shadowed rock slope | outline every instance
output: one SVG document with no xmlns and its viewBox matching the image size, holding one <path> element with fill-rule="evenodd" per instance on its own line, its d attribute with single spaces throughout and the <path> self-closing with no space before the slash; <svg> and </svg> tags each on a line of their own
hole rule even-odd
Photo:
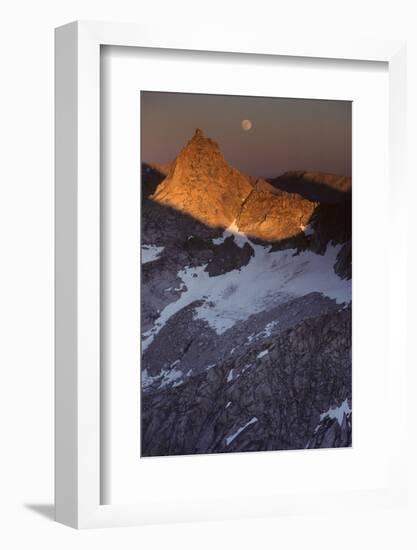
<svg viewBox="0 0 417 550">
<path fill-rule="evenodd" d="M 176 387 L 143 395 L 142 446 L 147 456 L 179 454 L 212 453 L 235 451 L 251 451 L 351 446 L 351 319 L 350 308 L 342 308 L 335 312 L 306 320 L 279 336 L 264 340 L 247 352 L 242 348 L 239 356 L 216 366 Z M 345 411 L 340 407 L 345 402 Z"/>
<path fill-rule="evenodd" d="M 322 203 L 335 203 L 344 201 L 351 192 L 352 186 L 352 181 L 351 177 L 321 172 L 314 172 L 300 170 L 296 171 L 288 171 L 278 177 L 269 179 L 268 182 L 274 187 L 288 192 L 297 193 L 310 200 Z"/>
</svg>

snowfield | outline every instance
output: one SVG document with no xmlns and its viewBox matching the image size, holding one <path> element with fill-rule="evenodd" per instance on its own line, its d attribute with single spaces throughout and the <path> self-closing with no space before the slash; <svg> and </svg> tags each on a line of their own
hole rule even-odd
<svg viewBox="0 0 417 550">
<path fill-rule="evenodd" d="M 195 318 L 203 320 L 220 335 L 232 327 L 239 321 L 247 319 L 251 314 L 267 310 L 288 300 L 315 292 L 319 292 L 341 304 L 351 302 L 351 281 L 341 279 L 334 271 L 334 264 L 341 245 L 333 246 L 329 244 L 323 256 L 307 251 L 297 253 L 294 249 L 270 252 L 271 247 L 254 244 L 232 224 L 223 234 L 224 239 L 232 234 L 237 245 L 242 247 L 247 241 L 254 250 L 254 255 L 247 265 L 218 276 L 212 277 L 205 271 L 206 265 L 195 267 L 186 267 L 178 272 L 178 276 L 181 280 L 182 291 L 178 300 L 167 305 L 161 312 L 152 329 L 143 334 L 143 351 L 147 348 L 169 319 L 183 308 L 198 300 L 204 302 L 195 311 Z"/>
</svg>

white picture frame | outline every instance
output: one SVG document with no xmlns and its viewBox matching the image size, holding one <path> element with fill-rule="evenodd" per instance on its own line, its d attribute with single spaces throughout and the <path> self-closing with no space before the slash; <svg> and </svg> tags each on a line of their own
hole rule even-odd
<svg viewBox="0 0 417 550">
<path fill-rule="evenodd" d="M 219 502 L 209 502 L 196 513 L 189 516 L 175 509 L 175 499 L 159 514 L 151 504 L 147 510 L 131 504 L 101 504 L 101 426 L 100 373 L 100 291 L 100 49 L 102 45 L 280 56 L 387 62 L 389 72 L 389 127 L 390 186 L 394 203 L 394 226 L 392 238 L 402 232 L 405 180 L 405 43 L 382 40 L 327 42 L 308 38 L 289 41 L 288 36 L 248 35 L 240 31 L 213 34 L 210 29 L 195 29 L 185 36 L 167 28 L 160 28 L 108 23 L 75 22 L 56 29 L 56 423 L 56 521 L 78 528 L 128 525 L 151 522 L 209 518 L 238 517 L 246 512 L 238 508 L 232 514 Z M 405 498 L 407 482 L 405 468 L 404 434 L 400 428 L 395 451 L 390 456 L 390 474 L 384 491 L 369 490 L 356 495 L 340 494 L 337 501 L 344 507 L 373 506 L 377 503 L 390 506 L 400 504 Z M 397 420 L 405 417 L 406 369 L 405 338 L 399 331 L 392 335 L 392 344 L 397 348 L 395 376 L 390 376 L 392 396 L 390 403 L 397 411 Z M 257 504 L 255 515 L 310 511 L 313 507 L 326 509 L 326 496 L 289 494 L 284 503 L 268 500 Z M 405 324 L 405 296 L 401 292 L 395 302 L 389 304 L 391 314 Z M 398 252 L 392 276 L 405 279 L 406 244 Z"/>
</svg>

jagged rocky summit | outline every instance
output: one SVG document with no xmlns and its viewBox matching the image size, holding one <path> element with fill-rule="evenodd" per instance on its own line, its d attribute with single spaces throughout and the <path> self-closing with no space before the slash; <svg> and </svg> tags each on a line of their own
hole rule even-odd
<svg viewBox="0 0 417 550">
<path fill-rule="evenodd" d="M 151 197 L 157 203 L 174 208 L 211 227 L 225 229 L 234 224 L 235 228 L 251 237 L 268 241 L 277 241 L 294 237 L 300 233 L 302 227 L 308 225 L 317 204 L 304 198 L 297 194 L 280 191 L 262 179 L 253 180 L 229 165 L 224 158 L 217 144 L 197 129 L 193 137 L 182 150 L 170 167 L 167 176 L 159 185 Z"/>
</svg>

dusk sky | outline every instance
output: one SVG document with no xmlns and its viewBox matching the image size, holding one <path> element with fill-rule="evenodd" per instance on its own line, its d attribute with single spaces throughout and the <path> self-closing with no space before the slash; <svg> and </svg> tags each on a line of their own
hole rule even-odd
<svg viewBox="0 0 417 550">
<path fill-rule="evenodd" d="M 141 116 L 142 162 L 166 163 L 172 161 L 193 135 L 196 128 L 201 128 L 206 136 L 215 140 L 229 163 L 248 175 L 270 177 L 277 176 L 288 170 L 303 170 L 327 172 L 351 176 L 351 102 L 341 101 L 310 100 L 155 92 L 141 92 Z M 242 120 L 249 120 L 253 126 L 246 132 L 242 127 Z"/>
</svg>

